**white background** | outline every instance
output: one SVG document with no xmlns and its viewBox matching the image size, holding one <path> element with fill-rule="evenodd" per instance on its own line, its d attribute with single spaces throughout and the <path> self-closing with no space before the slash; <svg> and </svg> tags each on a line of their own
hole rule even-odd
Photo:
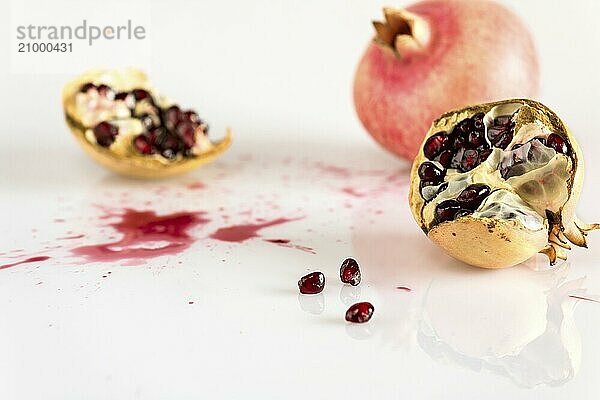
<svg viewBox="0 0 600 400">
<path fill-rule="evenodd" d="M 360 172 L 369 170 L 406 171 L 407 165 L 380 150 L 363 131 L 352 108 L 351 85 L 354 68 L 372 33 L 370 20 L 380 18 L 383 2 L 371 1 L 147 1 L 139 5 L 140 19 L 149 20 L 148 40 L 139 57 L 156 85 L 183 104 L 194 105 L 210 122 L 214 136 L 232 125 L 236 144 L 222 159 L 188 176 L 157 184 L 116 178 L 85 158 L 62 122 L 60 87 L 76 73 L 72 68 L 120 65 L 127 57 L 119 50 L 103 47 L 95 55 L 64 57 L 64 73 L 15 73 L 9 3 L 0 5 L 0 120 L 0 252 L 23 248 L 29 253 L 49 251 L 50 261 L 0 271 L 0 399 L 318 398 L 497 398 L 592 399 L 598 394 L 600 306 L 589 302 L 576 305 L 565 296 L 585 287 L 590 294 L 600 294 L 600 234 L 590 235 L 590 251 L 573 250 L 568 263 L 554 271 L 532 272 L 535 263 L 505 271 L 476 271 L 451 260 L 427 241 L 413 223 L 406 206 L 406 182 L 379 192 L 376 180 Z M 316 256 L 254 240 L 237 246 L 201 240 L 182 255 L 155 260 L 142 267 L 80 263 L 64 249 L 48 250 L 66 230 L 94 232 L 99 213 L 93 203 L 120 205 L 122 192 L 130 193 L 128 206 L 152 197 L 160 202 L 159 213 L 184 209 L 255 208 L 255 216 L 268 216 L 261 197 L 277 200 L 283 213 L 305 215 L 305 219 L 263 232 L 264 237 L 285 236 L 316 249 Z M 586 180 L 579 211 L 584 220 L 599 220 L 597 178 L 600 169 L 597 108 L 600 92 L 598 1 L 505 1 L 530 25 L 539 50 L 542 72 L 542 101 L 557 111 L 576 133 L 586 158 Z M 342 319 L 346 292 L 335 279 L 339 262 L 349 254 L 358 257 L 365 274 L 359 299 L 373 301 L 377 314 L 367 327 L 347 327 Z M 111 20 L 120 10 L 65 6 L 70 2 L 20 1 L 18 9 L 33 9 L 51 25 L 60 18 Z M 330 279 L 323 298 L 298 299 L 294 283 L 307 269 L 321 268 Z M 352 168 L 355 173 L 345 181 L 309 167 L 320 161 Z M 349 199 L 340 189 L 348 184 L 374 195 Z M 176 195 L 188 182 L 201 180 L 207 189 Z M 430 325 L 435 325 L 441 343 L 424 340 Z M 301 310 L 314 308 L 324 298 L 325 310 L 318 316 Z M 101 234 L 91 234 L 80 244 L 107 241 Z M 396 285 L 412 286 L 413 293 L 397 292 Z M 51 223 L 58 217 L 67 219 L 67 227 Z M 587 275 L 585 282 L 565 283 Z M 526 347 L 539 338 L 540 347 Z M 111 270 L 110 280 L 101 276 Z"/>
</svg>

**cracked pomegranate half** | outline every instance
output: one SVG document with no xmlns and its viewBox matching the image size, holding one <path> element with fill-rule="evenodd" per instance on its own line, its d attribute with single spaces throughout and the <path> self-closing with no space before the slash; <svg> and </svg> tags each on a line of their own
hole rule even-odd
<svg viewBox="0 0 600 400">
<path fill-rule="evenodd" d="M 586 247 L 586 231 L 600 228 L 600 224 L 585 224 L 575 217 L 575 209 L 580 195 L 584 174 L 583 157 L 575 138 L 563 121 L 551 110 L 540 103 L 525 99 L 516 99 L 483 104 L 448 112 L 433 122 L 412 167 L 409 201 L 414 218 L 428 237 L 453 257 L 474 266 L 489 268 L 509 267 L 524 261 L 538 252 L 546 254 L 553 265 L 557 259 L 565 260 L 570 244 Z"/>
<path fill-rule="evenodd" d="M 182 109 L 167 98 L 158 94 L 148 81 L 145 73 L 134 69 L 121 70 L 96 70 L 87 72 L 67 83 L 63 90 L 63 105 L 67 123 L 74 136 L 87 153 L 95 160 L 112 171 L 129 176 L 151 178 L 171 176 L 186 172 L 210 161 L 226 150 L 232 141 L 229 129 L 224 139 L 215 143 L 208 138 L 208 126 L 195 111 Z"/>
</svg>

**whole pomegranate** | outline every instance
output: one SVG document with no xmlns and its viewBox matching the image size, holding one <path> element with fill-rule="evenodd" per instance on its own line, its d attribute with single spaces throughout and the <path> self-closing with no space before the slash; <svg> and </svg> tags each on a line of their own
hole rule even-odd
<svg viewBox="0 0 600 400">
<path fill-rule="evenodd" d="M 354 80 L 354 102 L 357 113 L 366 130 L 385 148 L 399 156 L 412 160 L 417 153 L 423 137 L 435 117 L 448 110 L 503 98 L 524 97 L 531 98 L 537 95 L 539 83 L 538 61 L 532 38 L 522 21 L 513 13 L 495 2 L 484 0 L 429 0 L 414 4 L 405 9 L 384 8 L 385 22 L 374 22 L 376 35 L 359 63 Z"/>
<path fill-rule="evenodd" d="M 67 83 L 63 91 L 63 106 L 67 123 L 72 133 L 86 152 L 95 160 L 107 168 L 124 175 L 148 178 L 164 177 L 183 173 L 199 166 L 211 160 L 226 150 L 230 144 L 230 133 L 222 141 L 212 142 L 208 137 L 208 126 L 194 110 L 184 110 L 165 97 L 158 94 L 150 85 L 144 73 L 134 69 L 124 70 L 95 70 L 87 72 Z"/>
<path fill-rule="evenodd" d="M 483 104 L 448 112 L 435 120 L 413 164 L 409 200 L 413 216 L 427 236 L 452 256 L 469 264 L 486 268 L 498 268 L 516 265 L 539 252 L 546 254 L 553 265 L 558 259 L 566 259 L 565 249 L 570 249 L 569 242 L 582 247 L 586 246 L 585 234 L 588 230 L 600 228 L 598 224 L 585 224 L 576 218 L 575 211 L 583 181 L 584 169 L 581 151 L 574 137 L 562 120 L 546 106 L 532 100 L 518 99 Z"/>
</svg>

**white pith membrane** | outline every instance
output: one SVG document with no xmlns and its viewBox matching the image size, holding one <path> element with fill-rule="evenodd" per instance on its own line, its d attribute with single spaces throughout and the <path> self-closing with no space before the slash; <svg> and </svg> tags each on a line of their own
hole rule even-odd
<svg viewBox="0 0 600 400">
<path fill-rule="evenodd" d="M 536 109 L 524 103 L 517 102 L 500 104 L 490 109 L 484 116 L 485 137 L 489 144 L 488 131 L 496 117 L 512 116 L 512 121 L 518 123 L 512 140 L 505 150 L 495 148 L 486 160 L 470 171 L 462 172 L 456 169 L 448 168 L 442 182 L 434 186 L 424 186 L 419 193 L 425 202 L 420 211 L 426 234 L 438 224 L 435 218 L 436 207 L 444 200 L 456 200 L 457 196 L 471 184 L 486 184 L 492 191 L 471 214 L 457 217 L 453 220 L 440 222 L 444 224 L 464 218 L 474 218 L 489 222 L 498 221 L 515 221 L 527 230 L 534 232 L 548 229 L 549 242 L 547 247 L 541 251 L 549 256 L 551 263 L 555 262 L 556 258 L 566 259 L 566 255 L 560 247 L 568 249 L 567 239 L 578 245 L 585 246 L 584 231 L 596 228 L 596 225 L 573 224 L 577 232 L 566 231 L 560 219 L 562 209 L 570 198 L 571 187 L 575 174 L 576 157 L 571 149 L 568 136 L 565 132 L 551 132 L 539 119 L 530 117 L 539 114 Z M 552 148 L 545 145 L 545 139 L 552 133 L 559 135 L 568 145 L 570 150 L 568 155 L 558 153 Z M 422 162 L 431 162 L 442 170 L 446 169 L 438 162 L 425 159 Z M 526 110 L 524 117 L 519 118 L 520 114 Z M 557 222 L 549 219 L 559 217 Z"/>
<path fill-rule="evenodd" d="M 168 159 L 157 153 L 153 154 L 142 154 L 134 147 L 133 143 L 136 137 L 145 131 L 140 119 L 133 116 L 148 113 L 155 122 L 160 121 L 155 109 L 149 100 L 136 101 L 130 94 L 125 100 L 115 99 L 114 92 L 129 92 L 135 89 L 143 89 L 150 93 L 156 106 L 164 110 L 176 104 L 166 97 L 160 95 L 152 88 L 143 74 L 127 70 L 123 72 L 107 71 L 97 74 L 90 74 L 80 77 L 77 81 L 79 85 L 89 82 L 97 86 L 103 84 L 107 85 L 114 91 L 108 96 L 102 96 L 94 87 L 82 93 L 77 86 L 71 88 L 72 98 L 66 105 L 66 113 L 85 129 L 84 134 L 87 141 L 99 146 L 93 131 L 94 127 L 105 120 L 118 128 L 118 134 L 112 144 L 105 148 L 117 155 L 124 156 L 135 156 L 155 159 L 166 165 L 186 157 L 182 154 L 178 154 L 174 159 Z M 216 147 L 204 132 L 207 125 L 201 124 L 194 134 L 195 142 L 188 153 L 192 155 L 200 155 Z"/>
</svg>

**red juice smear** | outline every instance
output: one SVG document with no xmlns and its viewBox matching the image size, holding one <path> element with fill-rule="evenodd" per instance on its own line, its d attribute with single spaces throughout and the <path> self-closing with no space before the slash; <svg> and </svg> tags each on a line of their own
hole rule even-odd
<svg viewBox="0 0 600 400">
<path fill-rule="evenodd" d="M 569 297 L 580 300 L 590 301 L 593 302 L 600 303 L 600 300 L 595 299 L 587 297 L 578 296 L 574 295 L 569 295 Z"/>
<path fill-rule="evenodd" d="M 262 239 L 266 242 L 272 243 L 282 247 L 290 248 L 302 251 L 313 254 L 317 254 L 313 248 L 305 246 L 297 245 L 293 244 L 290 240 L 286 239 Z"/>
<path fill-rule="evenodd" d="M 31 263 L 44 261 L 50 259 L 50 257 L 48 256 L 35 256 L 37 257 L 32 257 L 21 261 L 9 264 L 1 265 L 0 266 L 0 270 L 23 264 Z"/>
<path fill-rule="evenodd" d="M 85 237 L 85 235 L 83 234 L 78 234 L 76 235 L 68 236 L 57 238 L 57 240 L 68 240 L 79 239 Z"/>
<path fill-rule="evenodd" d="M 154 211 L 140 211 L 132 209 L 125 209 L 122 214 L 111 215 L 121 217 L 118 222 L 109 224 L 113 229 L 122 234 L 122 238 L 118 241 L 93 245 L 81 246 L 70 251 L 75 255 L 81 256 L 92 262 L 105 261 L 134 260 L 143 260 L 164 255 L 171 255 L 180 253 L 189 247 L 196 240 L 188 234 L 189 229 L 211 222 L 202 212 L 181 212 L 158 216 Z M 155 245 L 159 242 L 160 246 Z"/>
<path fill-rule="evenodd" d="M 187 188 L 191 190 L 197 190 L 202 189 L 206 187 L 203 182 L 192 182 L 187 185 Z"/>
<path fill-rule="evenodd" d="M 235 242 L 239 243 L 260 236 L 258 232 L 262 229 L 269 227 L 278 225 L 297 220 L 302 218 L 296 218 L 292 219 L 288 218 L 280 218 L 273 220 L 255 224 L 242 224 L 221 228 L 210 235 L 210 238 L 221 241 L 230 242 Z"/>
<path fill-rule="evenodd" d="M 412 289 L 408 287 L 404 286 L 397 286 L 396 289 L 403 291 L 408 292 L 412 291 Z"/>
<path fill-rule="evenodd" d="M 342 192 L 353 197 L 361 198 L 367 195 L 364 193 L 359 192 L 355 189 L 351 187 L 345 187 L 341 189 Z"/>
</svg>

